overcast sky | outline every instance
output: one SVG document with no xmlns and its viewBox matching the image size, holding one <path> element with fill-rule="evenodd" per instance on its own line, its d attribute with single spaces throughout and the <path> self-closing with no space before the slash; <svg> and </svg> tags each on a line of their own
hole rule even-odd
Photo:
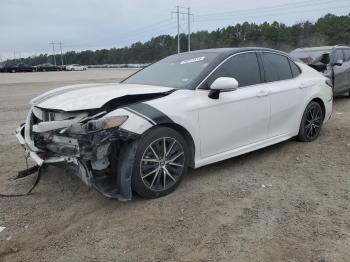
<svg viewBox="0 0 350 262">
<path fill-rule="evenodd" d="M 308 19 L 312 21 L 329 12 L 339 15 L 350 14 L 350 0 L 252 0 L 141 0 L 0 0 L 0 59 L 13 58 L 16 51 L 16 57 L 44 53 L 52 53 L 52 49 L 49 45 L 49 41 L 63 41 L 63 51 L 121 47 L 137 41 L 147 41 L 150 37 L 162 34 L 176 35 L 176 16 L 171 14 L 176 5 L 190 7 L 194 15 L 194 21 L 191 21 L 191 26 L 194 31 L 205 29 L 211 30 L 228 25 L 246 21 L 260 23 L 266 21 L 275 21 L 291 24 Z M 186 33 L 187 27 L 187 18 L 181 17 L 181 30 Z M 187 12 L 186 8 L 181 11 Z"/>
</svg>

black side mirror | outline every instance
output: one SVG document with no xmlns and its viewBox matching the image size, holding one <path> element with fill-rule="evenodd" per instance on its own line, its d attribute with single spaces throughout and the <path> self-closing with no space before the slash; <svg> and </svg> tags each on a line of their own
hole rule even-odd
<svg viewBox="0 0 350 262">
<path fill-rule="evenodd" d="M 322 55 L 320 62 L 327 65 L 328 64 L 330 63 L 330 55 L 327 53 L 326 53 Z"/>
</svg>

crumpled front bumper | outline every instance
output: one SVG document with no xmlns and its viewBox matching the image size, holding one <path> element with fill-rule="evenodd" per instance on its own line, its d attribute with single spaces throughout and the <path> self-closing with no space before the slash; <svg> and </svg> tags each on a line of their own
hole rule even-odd
<svg viewBox="0 0 350 262">
<path fill-rule="evenodd" d="M 24 136 L 24 132 L 25 126 L 23 123 L 21 126 L 16 129 L 16 133 L 15 135 L 19 142 L 23 147 L 25 151 L 26 157 L 28 157 L 32 160 L 38 164 L 36 165 L 42 166 L 44 163 L 47 164 L 57 163 L 66 161 L 70 162 L 70 159 L 66 157 L 51 157 L 43 159 L 40 155 L 41 155 L 39 151 L 36 151 L 31 148 L 26 142 Z"/>
<path fill-rule="evenodd" d="M 58 164 L 60 163 L 68 165 L 68 170 L 73 170 L 75 175 L 79 177 L 88 187 L 92 187 L 106 197 L 117 199 L 121 201 L 130 200 L 132 195 L 131 190 L 131 168 L 133 161 L 133 156 L 120 151 L 127 151 L 126 149 L 129 145 L 132 147 L 136 137 L 135 134 L 126 134 L 121 130 L 116 133 L 121 133 L 121 138 L 119 138 L 125 142 L 119 145 L 124 149 L 117 148 L 116 143 L 111 143 L 112 150 L 110 154 L 114 157 L 110 167 L 108 169 L 112 170 L 112 175 L 108 176 L 102 175 L 95 171 L 93 169 L 90 161 L 84 160 L 84 156 L 78 155 L 81 153 L 85 153 L 83 147 L 82 152 L 77 151 L 77 155 L 68 156 L 56 154 L 55 156 L 48 156 L 46 153 L 27 142 L 25 138 L 26 134 L 25 129 L 26 125 L 23 124 L 16 129 L 16 136 L 19 142 L 24 148 L 26 157 L 34 161 L 37 165 L 41 166 L 45 164 Z M 97 150 L 93 147 L 94 152 Z"/>
</svg>

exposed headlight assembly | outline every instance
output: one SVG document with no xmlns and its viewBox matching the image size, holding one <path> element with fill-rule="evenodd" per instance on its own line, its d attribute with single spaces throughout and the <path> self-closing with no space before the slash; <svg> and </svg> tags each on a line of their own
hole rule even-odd
<svg viewBox="0 0 350 262">
<path fill-rule="evenodd" d="M 121 126 L 128 118 L 128 116 L 111 116 L 107 117 L 103 117 L 99 119 L 95 120 L 91 120 L 82 126 L 88 132 L 93 132 L 115 128 Z"/>
</svg>

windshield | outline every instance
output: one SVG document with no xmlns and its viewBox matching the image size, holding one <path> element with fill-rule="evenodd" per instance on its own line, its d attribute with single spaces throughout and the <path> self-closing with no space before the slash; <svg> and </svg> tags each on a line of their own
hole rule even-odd
<svg viewBox="0 0 350 262">
<path fill-rule="evenodd" d="M 159 86 L 172 87 L 182 89 L 190 89 L 194 82 L 200 78 L 201 74 L 207 70 L 210 70 L 212 63 L 218 55 L 218 53 L 202 52 L 197 52 L 193 53 L 186 53 L 170 56 L 151 65 L 140 71 L 123 81 L 123 83 L 132 84 L 154 85 Z"/>
</svg>

